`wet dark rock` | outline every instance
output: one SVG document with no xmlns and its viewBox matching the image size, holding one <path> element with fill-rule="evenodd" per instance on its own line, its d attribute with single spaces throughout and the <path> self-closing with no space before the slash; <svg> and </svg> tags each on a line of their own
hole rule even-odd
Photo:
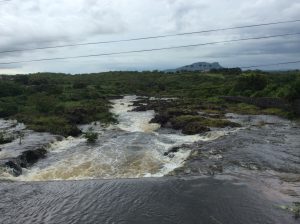
<svg viewBox="0 0 300 224">
<path fill-rule="evenodd" d="M 182 133 L 187 135 L 191 135 L 204 133 L 210 131 L 210 128 L 203 126 L 201 123 L 197 122 L 190 122 L 192 123 L 188 123 L 182 130 Z"/>
<path fill-rule="evenodd" d="M 68 136 L 77 137 L 82 134 L 82 131 L 76 126 L 72 126 L 70 130 L 69 130 L 67 134 Z"/>
<path fill-rule="evenodd" d="M 8 161 L 4 161 L 6 162 L 2 163 L 2 166 L 6 167 L 6 168 L 11 175 L 16 176 L 16 177 L 21 175 L 22 173 L 22 168 L 27 168 L 33 165 L 41 159 L 46 157 L 47 152 L 48 151 L 43 148 L 37 148 L 39 149 L 25 151 L 20 155 L 15 158 L 8 159 Z"/>
<path fill-rule="evenodd" d="M 5 163 L 5 166 L 9 173 L 14 176 L 16 177 L 22 175 L 22 169 L 20 165 L 15 161 L 9 161 Z"/>
<path fill-rule="evenodd" d="M 190 149 L 194 148 L 194 146 L 189 144 L 183 144 L 183 145 L 172 147 L 171 149 L 164 153 L 164 156 L 170 156 L 170 154 L 172 154 L 176 153 L 181 149 Z"/>
<path fill-rule="evenodd" d="M 196 107 L 187 106 L 184 101 L 177 100 L 173 100 L 169 101 L 160 99 L 156 100 L 151 100 L 147 99 L 143 99 L 133 102 L 134 107 L 133 111 L 141 111 L 154 110 L 156 113 L 155 117 L 149 123 L 156 123 L 160 124 L 164 128 L 169 128 L 177 130 L 182 130 L 183 134 L 191 135 L 204 133 L 210 131 L 209 127 L 216 127 L 220 128 L 231 127 L 240 127 L 240 125 L 236 123 L 224 119 L 224 114 L 222 111 L 227 107 L 223 106 L 205 105 L 207 106 L 199 105 Z M 203 116 L 199 114 L 199 110 L 202 107 L 211 111 L 209 112 L 203 112 Z"/>
<path fill-rule="evenodd" d="M 164 156 L 167 156 L 171 154 L 172 153 L 174 153 L 178 152 L 181 147 L 174 147 L 172 148 L 167 152 L 164 153 Z"/>
<path fill-rule="evenodd" d="M 35 163 L 40 159 L 45 157 L 47 153 L 47 150 L 40 148 L 40 149 L 24 151 L 21 155 L 17 157 L 17 161 L 18 160 L 21 167 L 23 168 L 27 168 Z"/>
<path fill-rule="evenodd" d="M 132 104 L 132 106 L 136 107 L 140 106 L 144 104 L 149 104 L 150 101 L 147 99 L 141 98 L 143 99 L 138 98 L 137 101 L 133 101 Z"/>
<path fill-rule="evenodd" d="M 149 110 L 147 106 L 145 105 L 139 105 L 139 106 L 133 109 L 132 111 L 137 112 L 143 112 Z"/>
<path fill-rule="evenodd" d="M 169 121 L 170 117 L 168 114 L 164 113 L 165 114 L 156 114 L 154 118 L 149 122 L 152 123 L 157 123 L 163 126 L 163 128 L 168 121 Z"/>
</svg>

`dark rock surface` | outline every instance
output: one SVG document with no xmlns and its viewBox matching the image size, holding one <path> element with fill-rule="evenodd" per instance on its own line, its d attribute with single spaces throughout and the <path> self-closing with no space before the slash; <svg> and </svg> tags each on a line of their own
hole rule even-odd
<svg viewBox="0 0 300 224">
<path fill-rule="evenodd" d="M 171 128 L 177 130 L 182 130 L 182 134 L 190 135 L 199 134 L 210 131 L 210 127 L 218 127 L 222 128 L 229 127 L 240 127 L 240 125 L 236 123 L 228 121 L 224 116 L 225 106 L 216 106 L 206 105 L 199 102 L 192 106 L 185 105 L 186 102 L 179 100 L 158 99 L 152 100 L 148 98 L 142 98 L 133 103 L 134 108 L 133 111 L 141 111 L 154 110 L 156 113 L 155 117 L 149 123 L 156 123 L 160 124 L 164 128 Z M 201 112 L 206 109 L 212 111 L 212 110 L 216 113 L 211 113 Z"/>
<path fill-rule="evenodd" d="M 22 173 L 22 168 L 28 168 L 33 165 L 41 159 L 45 158 L 47 153 L 47 150 L 43 148 L 37 148 L 39 149 L 30 150 L 22 152 L 23 153 L 15 158 L 6 159 L 1 161 L 0 162 L 0 166 L 2 166 L 6 168 L 13 176 L 20 176 Z"/>
</svg>

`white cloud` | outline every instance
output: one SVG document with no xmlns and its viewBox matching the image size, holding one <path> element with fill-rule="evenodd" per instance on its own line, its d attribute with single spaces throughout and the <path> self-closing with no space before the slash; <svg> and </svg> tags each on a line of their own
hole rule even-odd
<svg viewBox="0 0 300 224">
<path fill-rule="evenodd" d="M 75 42 L 114 40 L 127 38 L 184 32 L 276 21 L 295 19 L 299 19 L 300 3 L 292 0 L 220 0 L 216 1 L 198 0 L 53 0 L 13 0 L 0 5 L 0 51 L 23 48 L 49 46 Z M 279 61 L 286 61 L 300 56 L 299 37 L 287 37 L 274 40 L 264 40 L 222 45 L 218 45 L 162 52 L 144 53 L 63 61 L 39 62 L 9 66 L 0 65 L 0 73 L 12 73 L 46 71 L 75 73 L 129 69 L 161 69 L 180 66 L 185 64 L 203 60 L 212 61 L 217 60 L 225 66 L 241 66 L 265 63 L 271 63 Z M 213 33 L 205 35 L 188 36 L 164 39 L 70 48 L 57 49 L 29 52 L 18 52 L 7 54 L 0 54 L 0 62 L 14 61 L 44 58 L 92 54 L 97 53 L 123 51 L 206 42 L 217 40 L 227 40 L 232 38 L 300 32 L 299 23 Z"/>
</svg>

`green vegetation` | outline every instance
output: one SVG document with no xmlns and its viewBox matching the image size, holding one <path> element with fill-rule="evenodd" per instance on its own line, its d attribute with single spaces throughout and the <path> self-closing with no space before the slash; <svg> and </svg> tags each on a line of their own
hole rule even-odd
<svg viewBox="0 0 300 224">
<path fill-rule="evenodd" d="M 88 133 L 87 131 L 84 135 L 84 136 L 87 140 L 88 143 L 95 143 L 98 138 L 98 133 L 97 133 L 90 131 Z"/>
<path fill-rule="evenodd" d="M 176 129 L 181 129 L 188 123 L 197 122 L 197 123 L 202 125 L 203 126 L 214 127 L 218 127 L 220 128 L 230 126 L 235 127 L 239 125 L 237 124 L 226 120 L 220 119 L 212 119 L 199 116 L 183 115 L 185 116 L 179 116 L 172 119 L 171 122 L 173 126 Z"/>
<path fill-rule="evenodd" d="M 192 135 L 196 134 L 203 133 L 210 131 L 211 130 L 207 127 L 203 126 L 201 122 L 191 122 L 187 124 L 183 127 L 182 132 L 184 134 L 188 135 Z"/>
<path fill-rule="evenodd" d="M 81 133 L 76 125 L 98 121 L 105 123 L 117 122 L 109 111 L 110 105 L 109 99 L 116 96 L 130 94 L 160 97 L 178 97 L 178 104 L 170 107 L 167 113 L 171 114 L 181 110 L 182 115 L 191 115 L 190 111 L 200 110 L 210 114 L 217 114 L 221 117 L 226 112 L 235 112 L 256 114 L 260 113 L 273 114 L 288 117 L 295 117 L 300 115 L 292 105 L 300 98 L 300 71 L 268 73 L 260 71 L 252 71 L 242 72 L 238 69 L 226 69 L 207 73 L 195 72 L 187 72 L 167 74 L 163 72 L 111 72 L 95 74 L 75 75 L 45 73 L 11 76 L 0 76 L 0 118 L 12 118 L 24 123 L 30 128 L 37 131 L 45 131 L 66 136 L 70 135 L 76 136 Z M 284 99 L 291 107 L 289 108 L 253 106 L 242 102 L 237 103 L 224 100 L 219 96 L 270 97 Z M 199 122 L 205 126 L 218 127 L 225 125 L 221 119 L 208 119 L 204 120 L 194 120 L 190 122 Z"/>
</svg>

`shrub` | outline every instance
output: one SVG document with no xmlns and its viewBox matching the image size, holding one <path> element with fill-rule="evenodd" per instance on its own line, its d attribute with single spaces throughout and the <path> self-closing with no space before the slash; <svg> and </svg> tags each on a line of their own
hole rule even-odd
<svg viewBox="0 0 300 224">
<path fill-rule="evenodd" d="M 84 135 L 84 136 L 87 140 L 88 143 L 95 143 L 98 138 L 98 133 L 97 133 L 90 131 L 88 133 L 87 131 Z"/>
<path fill-rule="evenodd" d="M 32 117 L 31 121 L 28 122 L 27 120 L 23 121 L 26 123 L 29 123 L 28 127 L 33 130 L 35 131 L 42 132 L 49 132 L 55 134 L 62 135 L 66 137 L 71 136 L 75 137 L 81 134 L 81 131 L 76 127 L 78 126 L 69 123 L 66 119 L 56 116 L 40 116 L 38 117 Z"/>
<path fill-rule="evenodd" d="M 203 126 L 201 122 L 193 122 L 189 123 L 183 128 L 182 133 L 187 135 L 191 135 L 198 134 L 210 131 L 210 129 L 204 126 Z"/>
</svg>

